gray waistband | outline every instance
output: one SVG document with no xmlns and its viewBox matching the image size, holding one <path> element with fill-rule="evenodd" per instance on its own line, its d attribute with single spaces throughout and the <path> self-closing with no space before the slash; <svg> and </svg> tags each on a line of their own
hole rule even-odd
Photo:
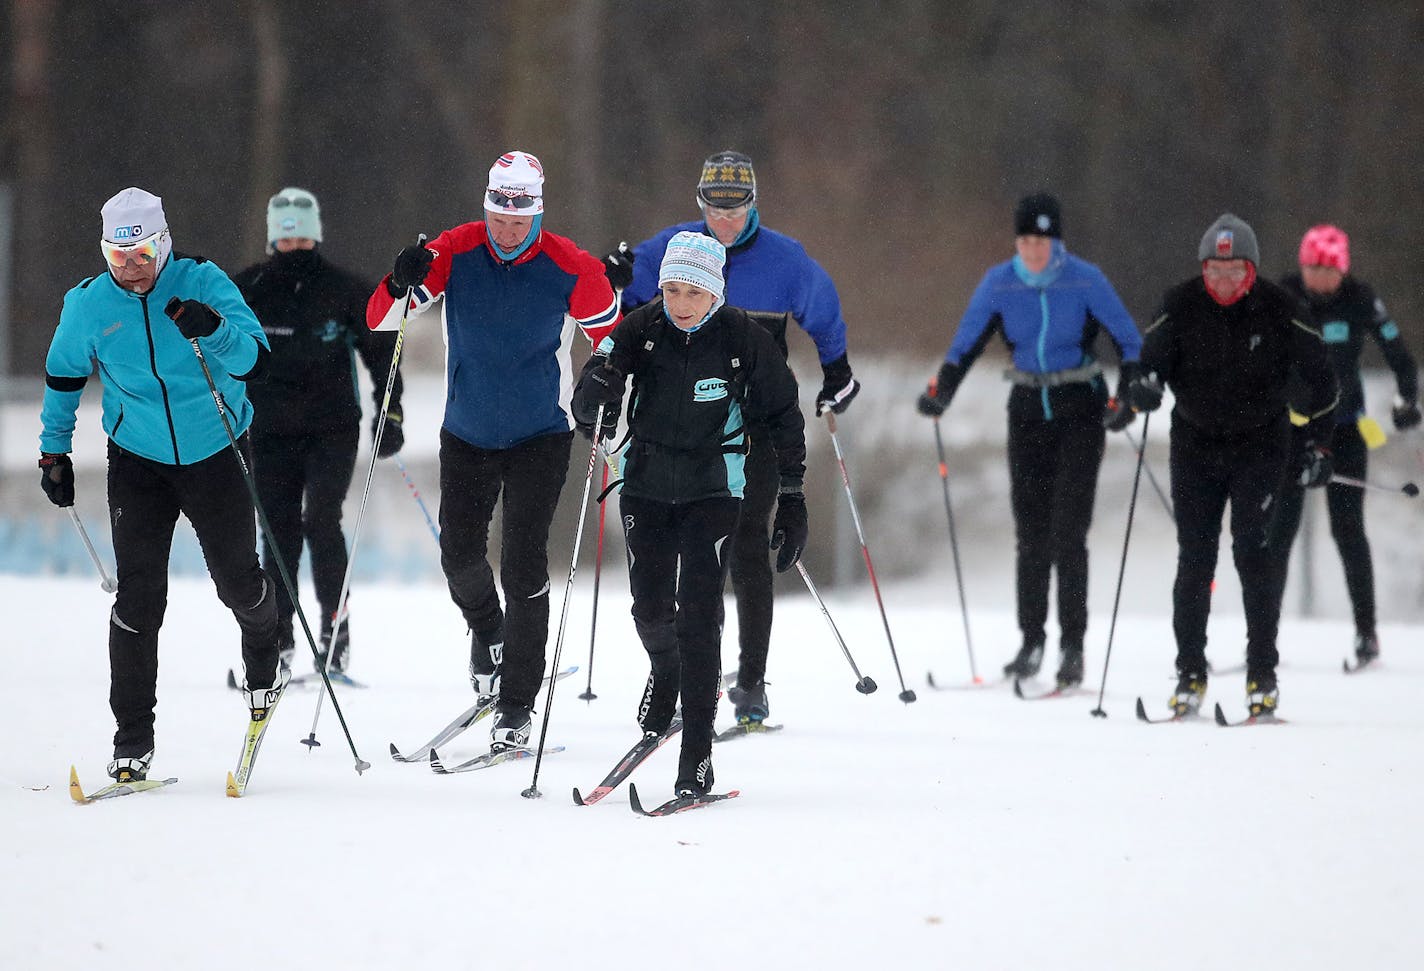
<svg viewBox="0 0 1424 971">
<path fill-rule="evenodd" d="M 1070 369 L 1043 373 L 1033 373 L 1011 368 L 1004 371 L 1004 378 L 1016 385 L 1041 388 L 1054 387 L 1067 384 L 1088 382 L 1102 374 L 1102 368 L 1096 362 Z"/>
</svg>

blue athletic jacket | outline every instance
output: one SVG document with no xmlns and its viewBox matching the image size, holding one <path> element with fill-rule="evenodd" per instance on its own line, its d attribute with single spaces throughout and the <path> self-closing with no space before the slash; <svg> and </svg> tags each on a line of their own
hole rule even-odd
<svg viewBox="0 0 1424 971">
<path fill-rule="evenodd" d="M 1138 361 L 1142 340 L 1132 319 L 1104 274 L 1094 265 L 1068 253 L 1058 241 L 1049 264 L 1041 274 L 1030 275 L 1016 258 L 990 268 L 975 290 L 946 355 L 945 362 L 967 370 L 996 331 L 1001 332 L 1010 349 L 1015 369 L 1032 374 L 1044 374 L 1077 368 L 1093 361 L 1092 347 L 1100 326 L 1105 326 L 1125 363 Z M 1044 418 L 1052 418 L 1047 387 L 1041 395 Z"/>
<path fill-rule="evenodd" d="M 206 459 L 229 444 L 215 403 L 192 346 L 162 310 L 171 297 L 200 300 L 224 318 L 214 334 L 199 340 L 217 389 L 225 400 L 235 434 L 242 435 L 254 414 L 243 385 L 269 346 L 260 325 L 227 275 L 212 262 L 173 253 L 158 275 L 152 292 L 141 296 L 119 287 L 108 273 L 85 280 L 66 294 L 59 323 L 48 351 L 40 444 L 41 452 L 70 453 L 76 413 L 84 385 L 96 363 L 103 387 L 102 425 L 109 438 L 129 452 L 164 464 L 187 465 Z"/>
<path fill-rule="evenodd" d="M 832 363 L 846 354 L 846 327 L 838 294 L 829 275 L 794 238 L 759 226 L 749 240 L 728 249 L 724 272 L 727 304 L 752 312 L 790 313 L 816 344 L 820 364 Z M 672 226 L 634 247 L 633 281 L 623 293 L 623 307 L 630 310 L 658 297 L 658 275 L 667 244 L 677 232 L 688 231 L 711 235 L 704 221 L 691 221 Z"/>
</svg>

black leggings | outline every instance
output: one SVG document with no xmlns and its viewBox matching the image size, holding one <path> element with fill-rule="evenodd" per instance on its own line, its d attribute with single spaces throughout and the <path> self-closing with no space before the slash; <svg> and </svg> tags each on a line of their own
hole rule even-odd
<svg viewBox="0 0 1424 971">
<path fill-rule="evenodd" d="M 749 689 L 764 681 L 773 619 L 774 583 L 770 557 L 770 520 L 777 497 L 779 480 L 776 455 L 768 432 L 764 427 L 751 429 L 751 448 L 744 465 L 745 487 L 732 545 L 730 573 L 736 602 L 740 651 L 737 683 Z"/>
<path fill-rule="evenodd" d="M 195 532 L 221 602 L 231 610 L 241 630 L 241 645 L 247 683 L 253 687 L 272 685 L 277 665 L 275 587 L 257 564 L 255 514 L 238 462 L 229 447 L 193 465 L 176 466 L 150 461 L 108 443 L 108 497 L 119 584 L 110 620 L 111 705 L 117 724 L 114 746 L 120 755 L 139 755 L 153 746 L 158 664 L 158 633 L 166 613 L 169 559 L 174 528 L 180 513 L 188 518 Z M 246 435 L 240 440 L 246 455 L 251 453 Z"/>
</svg>

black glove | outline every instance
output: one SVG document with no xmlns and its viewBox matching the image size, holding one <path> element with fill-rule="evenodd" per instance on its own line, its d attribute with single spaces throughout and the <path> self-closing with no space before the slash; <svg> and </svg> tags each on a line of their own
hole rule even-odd
<svg viewBox="0 0 1424 971">
<path fill-rule="evenodd" d="M 377 454 L 378 459 L 385 459 L 397 454 L 403 446 L 404 442 L 401 414 L 393 410 L 388 410 Z M 373 419 L 372 432 L 374 438 L 380 419 L 379 412 Z"/>
<path fill-rule="evenodd" d="M 804 495 L 799 492 L 784 492 L 780 494 L 774 519 L 770 548 L 779 551 L 776 560 L 777 573 L 785 573 L 800 559 L 808 540 L 808 521 Z"/>
<path fill-rule="evenodd" d="M 1326 447 L 1314 444 L 1307 444 L 1300 457 L 1299 466 L 1298 484 L 1309 489 L 1326 485 L 1333 474 L 1333 458 L 1330 450 Z"/>
<path fill-rule="evenodd" d="M 1402 431 L 1417 427 L 1421 422 L 1421 412 L 1418 401 L 1406 402 L 1401 398 L 1396 398 L 1392 411 L 1392 417 L 1395 428 Z"/>
<path fill-rule="evenodd" d="M 964 370 L 959 366 L 946 362 L 941 366 L 937 376 L 931 380 L 925 393 L 921 394 L 917 402 L 917 410 L 923 415 L 936 418 L 943 414 L 951 401 L 964 374 Z"/>
<path fill-rule="evenodd" d="M 169 300 L 164 309 L 165 314 L 173 320 L 185 339 L 192 340 L 211 336 L 222 321 L 221 316 L 209 306 L 197 300 L 181 300 L 175 296 Z"/>
<path fill-rule="evenodd" d="M 72 506 L 75 500 L 75 484 L 72 463 L 69 454 L 42 453 L 38 466 L 42 472 L 41 483 L 44 492 L 53 504 L 62 508 Z"/>
<path fill-rule="evenodd" d="M 824 384 L 817 397 L 815 414 L 818 418 L 828 409 L 838 415 L 843 413 L 860 390 L 860 384 L 852 375 L 847 355 L 844 354 L 836 360 L 822 365 L 824 378 Z"/>
<path fill-rule="evenodd" d="M 635 255 L 625 242 L 621 242 L 617 250 L 602 258 L 605 274 L 611 286 L 618 290 L 622 290 L 631 285 L 633 278 Z"/>
<path fill-rule="evenodd" d="M 421 243 L 405 247 L 398 253 L 388 283 L 388 290 L 393 297 L 399 298 L 404 296 L 409 289 L 420 286 L 424 282 L 435 257 L 435 253 Z"/>
<path fill-rule="evenodd" d="M 1106 430 L 1116 432 L 1124 430 L 1134 422 L 1136 417 L 1136 412 L 1119 398 L 1115 397 L 1107 401 L 1103 417 L 1103 424 Z"/>
<path fill-rule="evenodd" d="M 1132 375 L 1119 390 L 1119 400 L 1135 412 L 1151 412 L 1157 410 L 1162 404 L 1164 393 L 1163 386 L 1155 372 L 1143 375 L 1134 368 Z"/>
<path fill-rule="evenodd" d="M 608 440 L 614 436 L 621 411 L 621 405 L 625 384 L 625 377 L 618 369 L 604 362 L 585 371 L 573 395 L 572 408 L 575 421 L 581 432 L 591 438 L 599 407 L 603 405 L 603 420 L 600 436 Z"/>
</svg>

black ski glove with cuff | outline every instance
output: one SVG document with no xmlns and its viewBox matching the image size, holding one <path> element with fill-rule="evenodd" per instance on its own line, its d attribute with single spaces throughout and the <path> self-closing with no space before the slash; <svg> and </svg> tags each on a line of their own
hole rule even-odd
<svg viewBox="0 0 1424 971">
<path fill-rule="evenodd" d="M 190 299 L 180 300 L 177 296 L 170 298 L 164 309 L 165 314 L 171 318 L 185 339 L 192 340 L 211 336 L 222 322 L 222 317 L 211 307 L 199 301 Z"/>
<path fill-rule="evenodd" d="M 1421 410 L 1418 401 L 1406 401 L 1400 397 L 1396 397 L 1393 406 L 1391 415 L 1396 430 L 1403 431 L 1419 426 L 1421 422 Z"/>
<path fill-rule="evenodd" d="M 823 365 L 824 384 L 817 397 L 815 415 L 820 418 L 825 411 L 829 410 L 838 415 L 844 413 L 860 390 L 860 383 L 853 377 L 846 353 L 839 358 Z"/>
<path fill-rule="evenodd" d="M 625 242 L 621 242 L 617 250 L 603 257 L 602 262 L 605 274 L 611 286 L 618 290 L 623 290 L 630 286 L 633 279 L 635 255 Z"/>
<path fill-rule="evenodd" d="M 389 294 L 398 299 L 404 296 L 408 290 L 423 284 L 435 257 L 434 251 L 421 244 L 405 246 L 397 255 L 387 286 Z"/>
<path fill-rule="evenodd" d="M 808 518 L 803 492 L 784 492 L 779 495 L 773 526 L 770 548 L 777 551 L 776 568 L 777 573 L 784 573 L 799 561 L 808 541 Z"/>
<path fill-rule="evenodd" d="M 616 432 L 625 385 L 625 377 L 615 366 L 605 363 L 586 368 L 573 395 L 571 406 L 576 424 L 582 433 L 592 438 L 599 407 L 603 405 L 603 418 L 600 436 L 605 439 L 611 439 Z"/>
<path fill-rule="evenodd" d="M 936 377 L 931 380 L 925 393 L 921 394 L 917 402 L 917 409 L 921 415 L 937 418 L 944 413 L 950 403 L 964 374 L 964 368 L 946 361 L 942 364 Z"/>
<path fill-rule="evenodd" d="M 62 508 L 75 505 L 75 482 L 72 462 L 68 454 L 58 453 L 42 453 L 38 465 L 42 473 L 41 484 L 46 495 L 53 504 Z"/>
<path fill-rule="evenodd" d="M 1298 484 L 1306 488 L 1316 488 L 1326 485 L 1330 480 L 1333 473 L 1333 459 L 1330 449 L 1319 444 L 1308 443 L 1300 456 Z"/>
</svg>

